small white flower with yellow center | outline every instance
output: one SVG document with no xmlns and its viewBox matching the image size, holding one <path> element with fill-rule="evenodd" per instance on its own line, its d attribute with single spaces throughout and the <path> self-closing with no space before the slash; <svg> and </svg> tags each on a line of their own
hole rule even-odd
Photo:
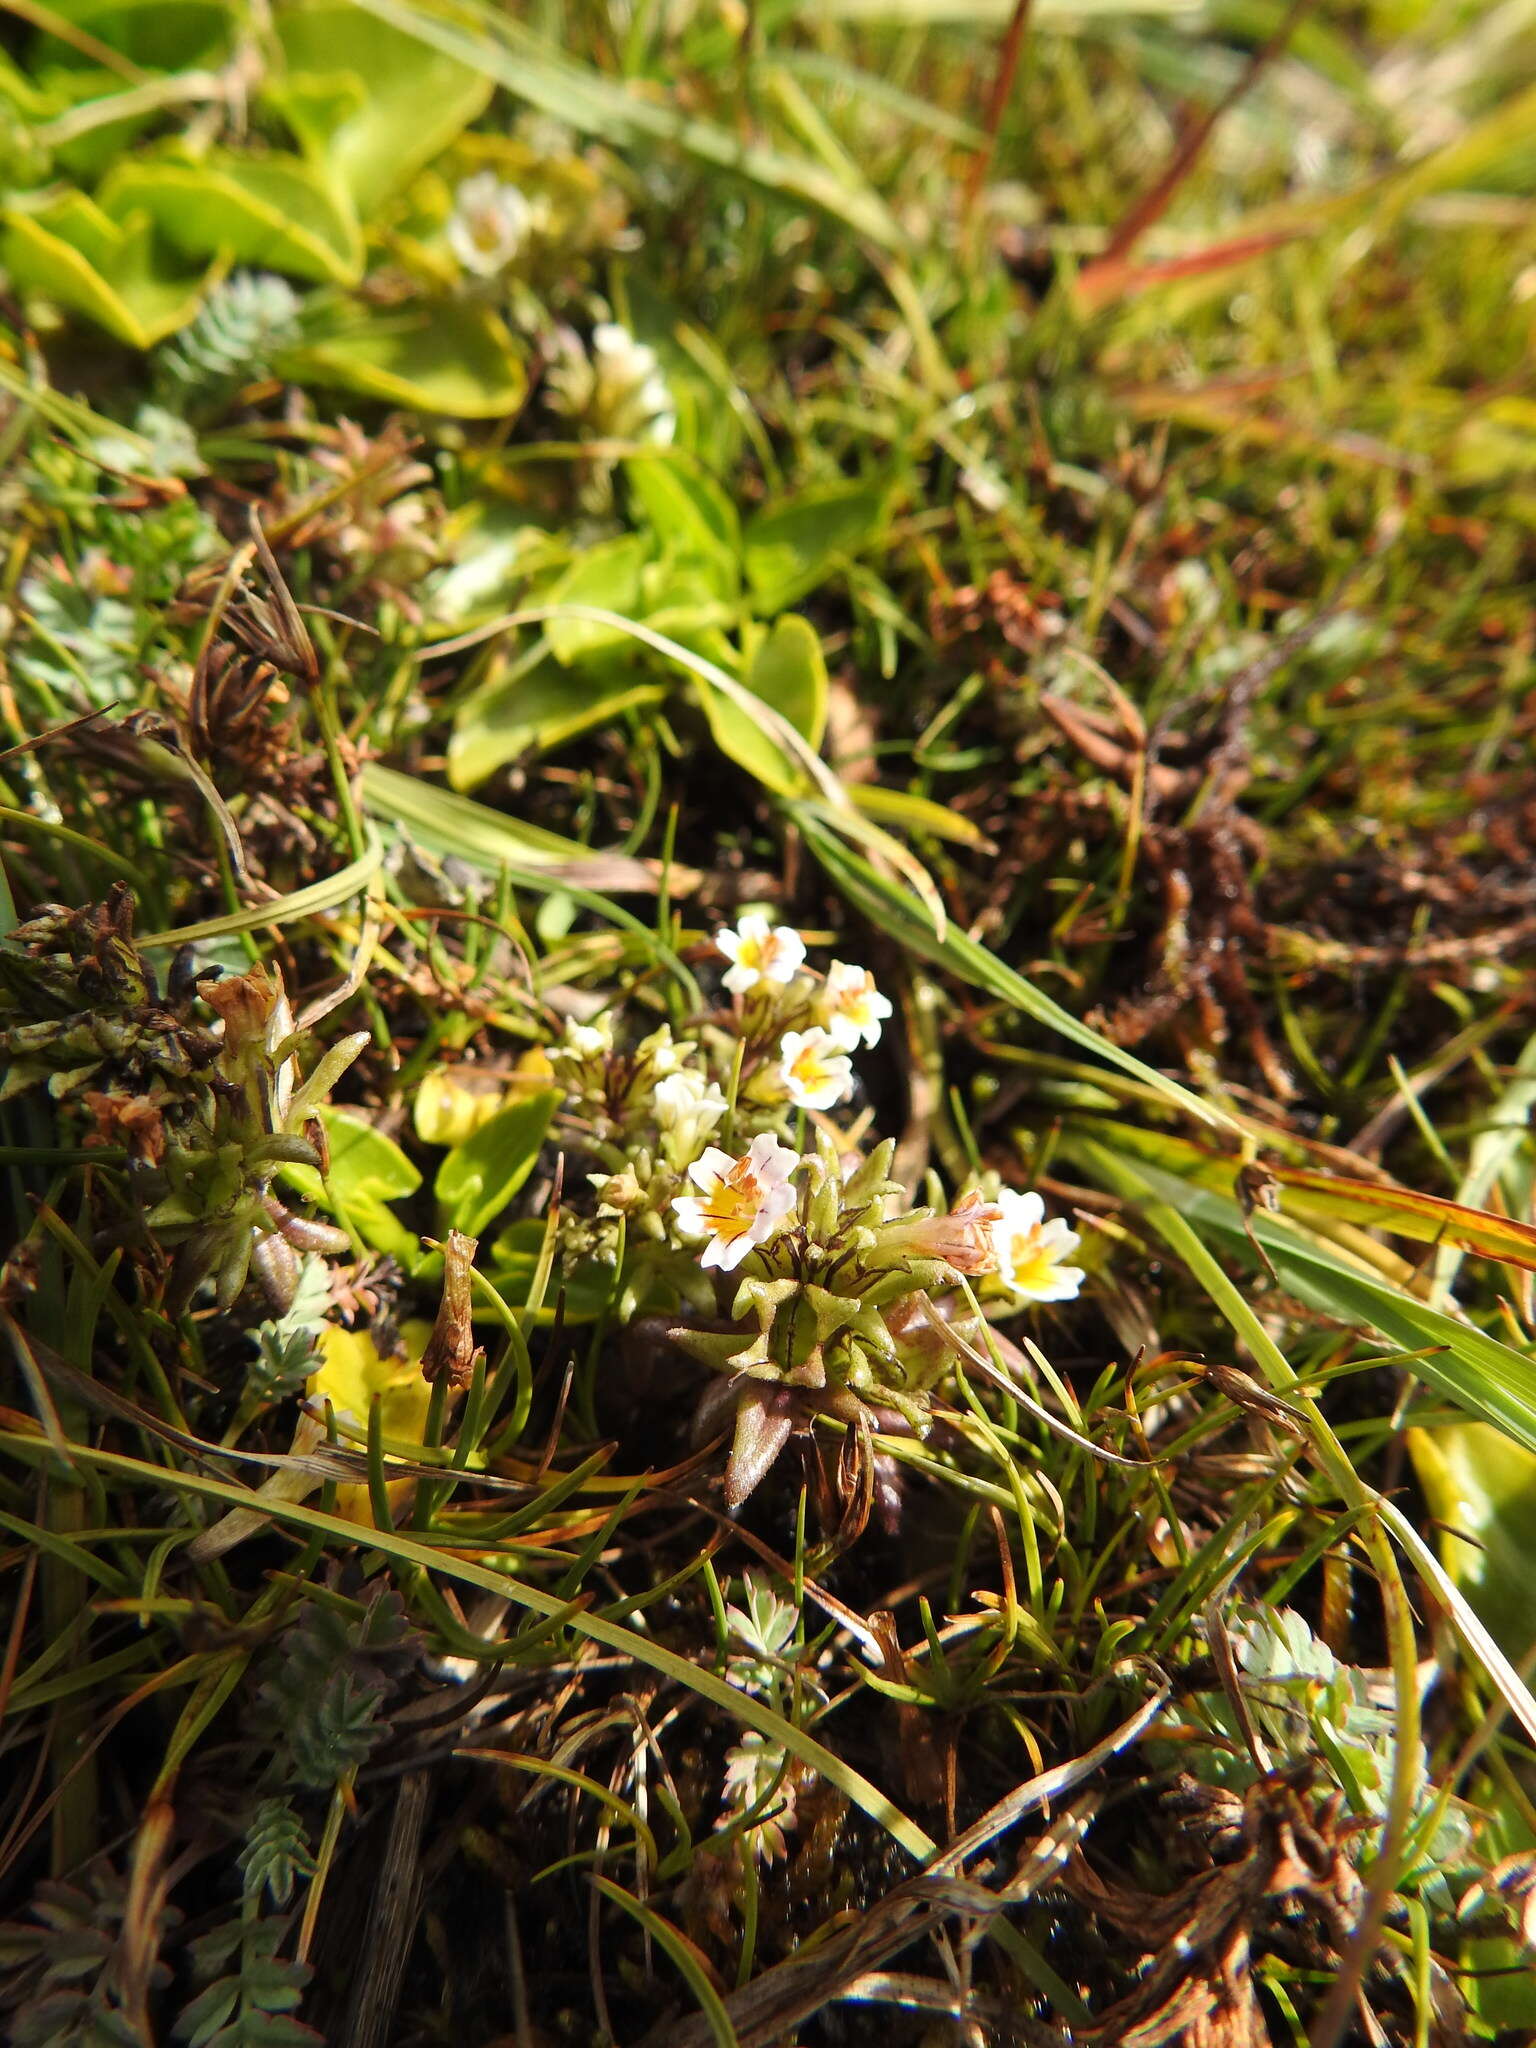
<svg viewBox="0 0 1536 2048">
<path fill-rule="evenodd" d="M 757 1136 L 746 1154 L 736 1158 L 713 1146 L 689 1167 L 689 1178 L 701 1193 L 676 1198 L 672 1204 L 680 1228 L 686 1235 L 707 1237 L 700 1264 L 728 1272 L 734 1270 L 755 1247 L 767 1241 L 794 1207 L 795 1195 L 788 1178 L 799 1163 L 799 1155 L 781 1145 L 770 1132 Z"/>
<path fill-rule="evenodd" d="M 1038 1194 L 1004 1189 L 997 1198 L 1002 1217 L 992 1225 L 992 1239 L 1001 1281 L 1016 1298 L 1041 1302 L 1065 1301 L 1077 1297 L 1085 1276 L 1082 1270 L 1064 1263 L 1082 1240 L 1060 1217 L 1045 1221 L 1043 1201 Z"/>
<path fill-rule="evenodd" d="M 788 926 L 771 927 L 764 915 L 750 914 L 741 918 L 736 928 L 723 928 L 716 936 L 717 949 L 733 964 L 724 976 L 725 986 L 735 994 L 744 994 L 764 980 L 787 985 L 794 977 L 805 960 L 805 946 L 799 934 Z"/>
<path fill-rule="evenodd" d="M 455 195 L 455 204 L 444 231 L 450 247 L 463 268 L 485 278 L 497 275 L 518 254 L 533 225 L 533 211 L 523 193 L 488 170 L 461 181 Z"/>
<path fill-rule="evenodd" d="M 727 1112 L 726 1098 L 709 1078 L 695 1069 L 679 1069 L 659 1081 L 652 1094 L 652 1109 L 661 1138 L 661 1149 L 669 1164 L 680 1169 L 696 1157 L 703 1143 Z"/>
<path fill-rule="evenodd" d="M 787 1032 L 781 1039 L 778 1073 L 792 1104 L 801 1109 L 820 1110 L 831 1108 L 851 1093 L 853 1077 L 850 1060 L 830 1032 L 817 1026 L 803 1032 Z"/>
<path fill-rule="evenodd" d="M 824 1026 L 843 1049 L 851 1053 L 862 1043 L 872 1049 L 880 1039 L 883 1022 L 893 1014 L 892 1002 L 877 990 L 873 975 L 867 969 L 841 962 L 832 962 L 818 1005 Z"/>
</svg>

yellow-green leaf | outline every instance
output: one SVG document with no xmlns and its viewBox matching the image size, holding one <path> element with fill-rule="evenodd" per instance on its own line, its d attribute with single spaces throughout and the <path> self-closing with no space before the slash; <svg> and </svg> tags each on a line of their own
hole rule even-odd
<svg viewBox="0 0 1536 2048">
<path fill-rule="evenodd" d="M 129 160 L 108 176 L 99 195 L 103 209 L 119 220 L 139 211 L 150 217 L 168 242 L 186 255 L 226 258 L 318 282 L 354 283 L 362 272 L 362 242 L 350 204 L 334 195 L 301 158 L 276 152 L 258 158 L 217 151 L 200 163 L 170 160 Z"/>
<path fill-rule="evenodd" d="M 306 152 L 350 199 L 364 219 L 437 155 L 485 108 L 493 88 L 489 77 L 344 0 L 313 0 L 313 4 L 289 4 L 277 12 L 277 37 L 288 70 L 268 83 L 265 94 L 288 122 Z"/>
<path fill-rule="evenodd" d="M 42 293 L 65 308 L 80 313 L 131 347 L 144 351 L 188 322 L 197 310 L 206 273 L 174 263 L 156 239 L 148 216 L 139 214 L 115 221 L 82 192 L 68 190 L 35 209 L 6 208 L 0 240 L 0 260 L 18 288 Z"/>
<path fill-rule="evenodd" d="M 498 418 L 515 412 L 525 398 L 527 379 L 522 357 L 503 323 L 488 309 L 445 302 L 392 311 L 349 309 L 329 336 L 320 336 L 285 356 L 280 367 L 294 378 L 355 391 L 387 403 L 430 413 L 466 418 Z"/>
</svg>

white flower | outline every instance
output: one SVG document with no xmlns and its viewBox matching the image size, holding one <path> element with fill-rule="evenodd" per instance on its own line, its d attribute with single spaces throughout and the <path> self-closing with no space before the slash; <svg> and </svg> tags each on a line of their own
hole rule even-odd
<svg viewBox="0 0 1536 2048">
<path fill-rule="evenodd" d="M 675 1198 L 672 1204 L 680 1228 L 688 1235 L 707 1237 L 700 1264 L 732 1272 L 753 1248 L 769 1239 L 794 1206 L 795 1194 L 788 1181 L 800 1158 L 767 1132 L 756 1137 L 746 1154 L 736 1158 L 713 1146 L 689 1167 L 689 1178 L 702 1193 Z"/>
<path fill-rule="evenodd" d="M 605 1016 L 598 1024 L 588 1025 L 572 1020 L 567 1021 L 563 1039 L 553 1051 L 580 1060 L 587 1060 L 605 1057 L 612 1052 L 614 1043 L 611 1024 Z"/>
<path fill-rule="evenodd" d="M 717 949 L 733 964 L 724 977 L 725 986 L 735 994 L 744 994 L 764 979 L 784 984 L 791 981 L 805 960 L 805 945 L 797 932 L 788 926 L 771 927 L 764 915 L 750 914 L 742 917 L 736 928 L 724 928 L 716 934 Z"/>
<path fill-rule="evenodd" d="M 652 1099 L 653 1114 L 662 1136 L 662 1150 L 669 1163 L 680 1168 L 693 1159 L 728 1109 L 726 1098 L 708 1077 L 695 1069 L 682 1069 L 666 1075 L 654 1088 Z"/>
<path fill-rule="evenodd" d="M 792 1104 L 803 1109 L 829 1109 L 851 1093 L 853 1076 L 850 1061 L 830 1032 L 814 1026 L 805 1032 L 788 1032 L 781 1038 L 779 1073 Z"/>
<path fill-rule="evenodd" d="M 691 1055 L 696 1049 L 692 1042 L 674 1042 L 669 1024 L 664 1023 L 639 1043 L 636 1049 L 637 1059 L 647 1063 L 650 1074 L 658 1079 L 677 1072 L 683 1057 Z"/>
<path fill-rule="evenodd" d="M 1084 1277 L 1083 1270 L 1063 1263 L 1082 1241 L 1060 1217 L 1045 1222 L 1043 1199 L 1035 1192 L 1022 1193 L 1004 1189 L 997 1200 L 1003 1216 L 992 1227 L 992 1240 L 1000 1275 L 1005 1286 L 1018 1298 L 1044 1302 L 1062 1301 L 1077 1297 Z"/>
<path fill-rule="evenodd" d="M 593 438 L 670 443 L 676 431 L 676 417 L 671 396 L 654 351 L 614 322 L 596 325 L 589 350 L 573 332 L 564 331 L 548 373 L 547 388 L 551 404 Z"/>
<path fill-rule="evenodd" d="M 844 1050 L 851 1052 L 861 1043 L 872 1049 L 880 1039 L 883 1021 L 893 1014 L 892 1002 L 877 990 L 873 976 L 868 970 L 842 962 L 833 962 L 828 971 L 819 1006 L 824 1024 L 831 1035 Z"/>
<path fill-rule="evenodd" d="M 653 349 L 641 343 L 620 324 L 600 322 L 592 333 L 592 361 L 594 373 L 593 412 L 616 423 L 613 431 L 626 431 L 634 438 L 669 444 L 675 432 L 676 418 L 670 393 Z"/>
<path fill-rule="evenodd" d="M 533 224 L 533 213 L 523 193 L 488 170 L 463 180 L 457 188 L 454 209 L 447 222 L 445 238 L 463 268 L 483 277 L 492 277 L 504 269 L 519 252 Z"/>
</svg>

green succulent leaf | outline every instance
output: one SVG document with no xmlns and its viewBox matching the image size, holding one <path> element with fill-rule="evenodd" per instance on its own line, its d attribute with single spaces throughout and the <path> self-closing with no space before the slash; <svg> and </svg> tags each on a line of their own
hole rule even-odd
<svg viewBox="0 0 1536 2048">
<path fill-rule="evenodd" d="M 362 242 L 354 214 L 301 158 L 278 153 L 254 158 L 217 151 L 202 161 L 130 160 L 108 176 L 99 196 L 104 210 L 119 220 L 140 212 L 150 218 L 170 245 L 186 256 L 217 257 L 318 282 L 355 283 L 362 271 Z"/>
<path fill-rule="evenodd" d="M 0 260 L 18 287 L 43 294 L 65 308 L 81 314 L 130 347 L 145 350 L 186 324 L 196 312 L 207 273 L 171 256 L 145 212 L 114 219 L 83 192 L 66 191 L 35 208 L 8 207 L 0 231 Z"/>
<path fill-rule="evenodd" d="M 277 38 L 287 71 L 267 86 L 265 95 L 287 121 L 307 154 L 365 219 L 447 146 L 484 109 L 493 88 L 490 78 L 358 7 L 331 0 L 283 7 L 277 21 Z"/>
<path fill-rule="evenodd" d="M 436 1176 L 435 1193 L 443 1226 L 478 1238 L 525 1183 L 538 1157 L 554 1113 L 562 1098 L 560 1091 L 548 1090 L 508 1106 L 446 1155 Z"/>
<path fill-rule="evenodd" d="M 526 394 L 527 376 L 521 353 L 502 321 L 488 309 L 449 302 L 386 312 L 349 306 L 340 307 L 330 331 L 316 330 L 304 346 L 285 355 L 279 366 L 285 375 L 356 392 L 384 403 L 435 414 L 474 419 L 496 418 L 517 412 Z"/>
</svg>

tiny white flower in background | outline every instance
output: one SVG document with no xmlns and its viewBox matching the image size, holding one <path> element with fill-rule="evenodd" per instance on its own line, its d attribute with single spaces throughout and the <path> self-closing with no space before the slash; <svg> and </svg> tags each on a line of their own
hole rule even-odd
<svg viewBox="0 0 1536 2048">
<path fill-rule="evenodd" d="M 798 932 L 787 926 L 770 927 L 767 918 L 757 913 L 742 917 L 735 928 L 723 928 L 716 936 L 717 949 L 733 964 L 724 976 L 725 986 L 736 994 L 744 994 L 764 979 L 785 985 L 792 980 L 805 960 L 805 946 Z"/>
<path fill-rule="evenodd" d="M 701 1193 L 676 1198 L 672 1204 L 680 1228 L 688 1235 L 707 1237 L 700 1264 L 732 1272 L 756 1246 L 765 1242 L 794 1207 L 796 1197 L 788 1179 L 800 1158 L 769 1133 L 756 1137 L 747 1153 L 736 1158 L 713 1146 L 689 1167 L 689 1178 Z"/>
<path fill-rule="evenodd" d="M 594 376 L 592 409 L 599 418 L 614 421 L 611 431 L 627 431 L 631 436 L 666 444 L 672 440 L 677 424 L 671 396 L 653 349 L 641 343 L 619 323 L 598 323 L 592 334 L 591 354 Z"/>
<path fill-rule="evenodd" d="M 791 1102 L 800 1109 L 829 1109 L 852 1092 L 851 1062 L 830 1032 L 816 1026 L 805 1032 L 788 1032 L 781 1038 L 779 1072 Z"/>
<path fill-rule="evenodd" d="M 1004 1189 L 997 1199 L 1003 1216 L 992 1225 L 992 1239 L 1000 1276 L 1005 1286 L 1017 1297 L 1048 1303 L 1076 1298 L 1085 1275 L 1082 1270 L 1064 1263 L 1082 1240 L 1060 1217 L 1045 1221 L 1043 1200 L 1036 1192 L 1021 1193 Z"/>
<path fill-rule="evenodd" d="M 877 990 L 873 975 L 867 969 L 841 962 L 833 962 L 828 971 L 819 1006 L 826 1029 L 844 1050 L 851 1052 L 861 1043 L 872 1049 L 880 1039 L 883 1022 L 893 1014 L 892 1002 Z"/>
<path fill-rule="evenodd" d="M 682 1168 L 696 1156 L 702 1144 L 727 1112 L 727 1100 L 715 1084 L 697 1070 L 684 1069 L 668 1074 L 657 1084 L 652 1097 L 653 1114 L 662 1136 L 662 1150 L 669 1163 Z"/>
<path fill-rule="evenodd" d="M 498 274 L 518 254 L 533 224 L 533 212 L 522 192 L 487 170 L 463 180 L 457 188 L 454 209 L 446 225 L 446 239 L 463 268 L 485 278 Z"/>
<path fill-rule="evenodd" d="M 677 427 L 672 398 L 654 351 L 615 322 L 596 325 L 588 347 L 573 330 L 561 330 L 547 376 L 547 394 L 554 409 L 572 420 L 590 438 L 670 443 Z"/>
<path fill-rule="evenodd" d="M 585 1060 L 605 1056 L 613 1050 L 612 1025 L 606 1019 L 592 1026 L 573 1021 L 567 1021 L 564 1037 L 557 1051 Z"/>
</svg>

